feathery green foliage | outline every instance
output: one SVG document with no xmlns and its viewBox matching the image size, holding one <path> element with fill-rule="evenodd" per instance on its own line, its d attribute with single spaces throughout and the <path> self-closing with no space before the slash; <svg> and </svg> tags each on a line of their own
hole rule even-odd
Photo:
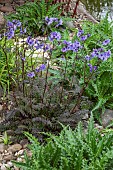
<svg viewBox="0 0 113 170">
<path fill-rule="evenodd" d="M 45 18 L 46 16 L 51 17 L 59 17 L 61 13 L 61 10 L 57 8 L 62 5 L 60 4 L 62 3 L 52 4 L 52 0 L 50 0 L 47 2 L 44 0 L 39 1 L 39 0 L 34 1 L 36 2 L 29 2 L 20 7 L 19 6 L 16 10 L 16 14 L 11 14 L 8 16 L 6 16 L 6 20 L 7 19 L 12 21 L 13 19 L 20 20 L 23 24 L 24 27 L 26 27 L 28 32 L 33 34 L 34 33 L 39 35 L 40 34 L 44 34 L 43 29 L 46 29 Z M 46 31 L 45 32 L 46 34 Z"/>
<path fill-rule="evenodd" d="M 83 128 L 81 123 L 80 122 L 77 128 L 78 129 L 73 130 L 69 127 L 68 126 L 66 127 L 62 125 L 63 129 L 59 135 L 60 136 L 56 136 L 51 134 L 45 134 L 49 136 L 49 137 L 46 144 L 44 145 L 40 145 L 36 138 L 35 138 L 30 134 L 26 132 L 25 133 L 25 134 L 31 142 L 33 144 L 29 145 L 29 147 L 32 152 L 32 156 L 31 158 L 25 157 L 25 163 L 20 163 L 13 161 L 15 165 L 22 168 L 22 170 L 39 170 L 37 169 L 46 170 L 60 170 L 87 170 L 103 170 L 107 169 L 107 166 L 112 162 L 113 158 L 113 132 L 108 132 L 103 135 L 95 128 L 94 127 L 94 123 L 93 116 L 91 116 L 88 126 L 88 129 L 86 133 L 84 133 Z"/>
</svg>

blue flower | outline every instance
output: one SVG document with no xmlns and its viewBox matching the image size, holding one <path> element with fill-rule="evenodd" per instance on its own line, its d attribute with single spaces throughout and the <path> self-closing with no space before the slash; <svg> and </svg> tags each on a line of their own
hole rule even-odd
<svg viewBox="0 0 113 170">
<path fill-rule="evenodd" d="M 8 40 L 12 38 L 13 38 L 15 33 L 13 29 L 11 28 L 10 30 L 6 32 L 5 36 L 6 36 Z"/>
<path fill-rule="evenodd" d="M 67 52 L 69 50 L 65 47 L 60 50 L 63 52 Z"/>
<path fill-rule="evenodd" d="M 26 42 L 29 46 L 33 46 L 34 44 L 34 39 L 33 39 L 29 36 L 26 41 Z"/>
<path fill-rule="evenodd" d="M 85 58 L 88 62 L 89 61 L 93 58 L 91 56 L 87 55 L 86 54 Z"/>
<path fill-rule="evenodd" d="M 46 69 L 46 65 L 44 64 L 40 65 L 42 66 L 36 68 L 36 72 L 38 72 L 42 71 Z"/>
<path fill-rule="evenodd" d="M 77 37 L 80 37 L 83 33 L 84 35 L 84 31 L 83 30 L 79 30 L 77 34 Z"/>
<path fill-rule="evenodd" d="M 11 21 L 7 21 L 7 24 L 6 24 L 8 28 L 13 27 L 13 23 Z"/>
<path fill-rule="evenodd" d="M 39 69 L 41 70 L 39 71 L 42 71 L 46 69 L 46 65 L 44 64 L 42 64 Z"/>
<path fill-rule="evenodd" d="M 93 66 L 89 63 L 88 65 L 90 69 L 90 72 L 97 70 L 97 66 Z"/>
<path fill-rule="evenodd" d="M 45 18 L 46 23 L 48 26 L 52 24 L 52 23 L 56 23 L 58 24 L 54 27 L 60 27 L 58 26 L 62 25 L 63 22 L 61 18 L 60 20 L 57 18 L 52 18 L 54 17 L 49 18 L 48 16 L 46 17 Z"/>
<path fill-rule="evenodd" d="M 98 58 L 104 61 L 106 61 L 111 55 L 111 51 L 109 49 L 108 51 L 101 53 L 98 55 Z"/>
<path fill-rule="evenodd" d="M 26 75 L 30 78 L 31 78 L 35 77 L 35 73 L 34 72 L 30 72 Z"/>
<path fill-rule="evenodd" d="M 48 44 L 44 46 L 44 52 L 49 51 L 47 50 L 51 50 L 50 44 L 49 46 Z"/>
<path fill-rule="evenodd" d="M 61 50 L 62 52 L 73 51 L 74 52 L 78 52 L 79 49 L 83 47 L 80 45 L 80 42 L 76 41 L 73 43 L 69 41 L 64 40 L 63 43 L 64 45 L 65 43 L 65 48 L 64 46 Z"/>
<path fill-rule="evenodd" d="M 20 27 L 20 34 L 22 34 L 26 33 L 26 28 L 22 29 L 24 28 Z"/>
<path fill-rule="evenodd" d="M 84 41 L 88 38 L 87 35 L 83 35 L 85 36 L 81 36 L 80 39 L 82 41 Z"/>
<path fill-rule="evenodd" d="M 20 59 L 23 61 L 27 60 L 23 57 Z"/>
<path fill-rule="evenodd" d="M 63 23 L 62 19 L 61 19 L 57 22 L 59 23 L 55 26 L 57 27 L 61 26 Z"/>
<path fill-rule="evenodd" d="M 105 46 L 108 45 L 110 43 L 110 39 L 106 39 L 108 40 L 105 40 L 101 43 Z"/>
<path fill-rule="evenodd" d="M 61 38 L 61 36 L 60 32 L 52 32 L 50 35 L 49 40 L 52 41 L 56 39 L 58 42 Z"/>
</svg>

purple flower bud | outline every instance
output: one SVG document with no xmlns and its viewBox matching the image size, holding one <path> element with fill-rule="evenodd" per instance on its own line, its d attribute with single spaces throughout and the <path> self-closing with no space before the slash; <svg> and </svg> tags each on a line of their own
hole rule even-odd
<svg viewBox="0 0 113 170">
<path fill-rule="evenodd" d="M 97 70 L 97 66 L 93 66 L 89 63 L 88 65 L 90 69 L 90 72 Z"/>
<path fill-rule="evenodd" d="M 23 57 L 20 59 L 23 61 L 27 60 Z"/>
</svg>

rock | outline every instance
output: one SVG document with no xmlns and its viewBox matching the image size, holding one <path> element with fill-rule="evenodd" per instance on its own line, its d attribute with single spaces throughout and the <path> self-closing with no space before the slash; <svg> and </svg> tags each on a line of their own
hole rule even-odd
<svg viewBox="0 0 113 170">
<path fill-rule="evenodd" d="M 19 170 L 19 168 L 15 166 L 14 165 L 14 170 Z"/>
<path fill-rule="evenodd" d="M 87 19 L 93 22 L 94 23 L 98 23 L 98 21 L 91 15 L 90 14 L 85 8 L 83 4 L 81 3 L 80 2 L 77 8 L 77 13 L 81 14 L 86 15 Z"/>
<path fill-rule="evenodd" d="M 24 152 L 24 150 L 20 150 L 18 153 L 18 155 L 22 155 Z"/>
<path fill-rule="evenodd" d="M 12 0 L 0 0 L 1 5 L 2 4 L 11 3 L 14 1 Z"/>
<path fill-rule="evenodd" d="M 4 164 L 1 166 L 1 170 L 8 170 L 6 169 L 10 168 L 10 166 L 6 164 Z"/>
<path fill-rule="evenodd" d="M 7 135 L 10 136 L 14 135 L 14 130 L 6 130 Z"/>
<path fill-rule="evenodd" d="M 8 161 L 13 160 L 13 155 L 9 155 L 11 154 L 4 156 L 4 160 Z"/>
<path fill-rule="evenodd" d="M 103 127 L 107 127 L 109 125 L 111 125 L 109 124 L 113 122 L 113 110 L 107 109 L 106 109 L 104 113 L 103 113 L 101 117 L 102 119 L 102 125 Z"/>
<path fill-rule="evenodd" d="M 3 157 L 1 153 L 0 156 L 0 163 L 3 159 Z"/>
<path fill-rule="evenodd" d="M 7 165 L 9 165 L 10 169 L 13 165 L 13 163 L 9 161 L 8 163 L 7 161 Z"/>
<path fill-rule="evenodd" d="M 3 153 L 7 147 L 7 146 L 2 143 L 0 143 L 0 153 Z"/>
<path fill-rule="evenodd" d="M 14 153 L 20 150 L 21 150 L 22 146 L 19 144 L 13 144 L 15 145 L 11 145 L 8 149 L 8 151 L 14 152 Z"/>
<path fill-rule="evenodd" d="M 17 158 L 17 162 L 22 162 L 23 159 L 19 157 Z"/>
<path fill-rule="evenodd" d="M 74 23 L 73 25 L 73 21 L 68 21 L 65 23 L 68 28 L 71 28 L 69 29 L 75 28 Z"/>
<path fill-rule="evenodd" d="M 0 103 L 0 112 L 3 108 L 3 107 Z M 1 23 L 1 19 L 0 17 L 0 21 Z M 0 16 L 1 18 L 1 14 Z"/>
<path fill-rule="evenodd" d="M 5 20 L 2 14 L 0 12 L 0 28 L 1 30 L 4 26 L 5 22 Z M 2 107 L 4 106 L 0 105 L 0 111 L 4 108 Z"/>
<path fill-rule="evenodd" d="M 5 12 L 13 12 L 14 11 L 12 7 L 10 6 L 2 6 L 0 9 L 0 11 Z"/>
<path fill-rule="evenodd" d="M 21 146 L 24 148 L 26 148 L 28 144 L 28 139 L 24 139 L 20 141 Z"/>
</svg>

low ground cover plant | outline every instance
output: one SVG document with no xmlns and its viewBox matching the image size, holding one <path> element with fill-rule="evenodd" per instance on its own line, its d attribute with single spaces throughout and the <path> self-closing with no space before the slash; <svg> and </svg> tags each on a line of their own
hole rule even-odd
<svg viewBox="0 0 113 170">
<path fill-rule="evenodd" d="M 39 170 L 37 169 L 46 170 L 59 170 L 57 169 L 64 170 L 95 170 L 103 170 L 112 169 L 113 157 L 113 135 L 112 131 L 104 134 L 103 133 L 98 131 L 94 126 L 93 116 L 91 116 L 88 126 L 88 129 L 86 133 L 84 133 L 82 125 L 82 123 L 79 123 L 78 127 L 74 130 L 73 130 L 68 126 L 66 127 L 62 125 L 63 128 L 59 135 L 57 136 L 50 134 L 44 134 L 49 137 L 46 142 L 45 144 L 41 145 L 40 144 L 37 139 L 30 134 L 26 132 L 25 133 L 26 137 L 27 136 L 31 143 L 31 145 L 29 145 L 29 149 L 32 151 L 32 155 L 30 159 L 26 154 L 25 157 L 25 163 L 12 161 L 16 164 L 17 167 L 21 167 L 22 170 L 35 170 L 33 169 Z"/>
</svg>

